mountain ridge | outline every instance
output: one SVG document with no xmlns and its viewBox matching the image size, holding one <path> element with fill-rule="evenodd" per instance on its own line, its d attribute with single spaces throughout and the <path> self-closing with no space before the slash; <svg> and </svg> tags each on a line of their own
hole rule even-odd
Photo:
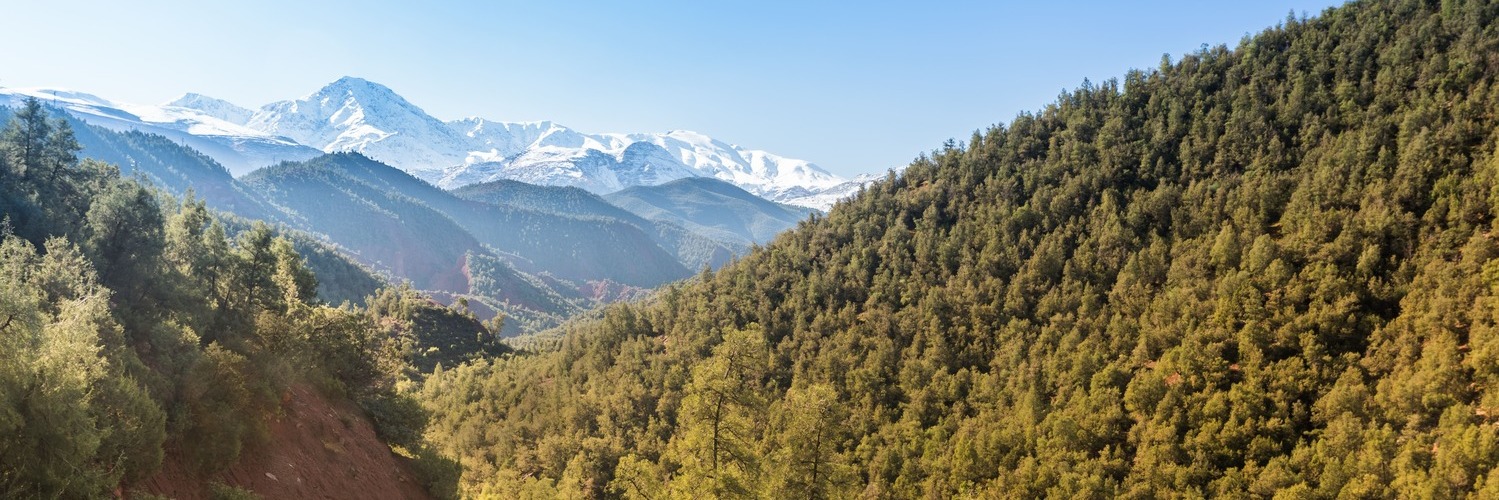
<svg viewBox="0 0 1499 500">
<path fill-rule="evenodd" d="M 581 186 L 600 195 L 637 185 L 655 185 L 686 177 L 711 177 L 727 181 L 764 198 L 825 210 L 848 192 L 846 180 L 810 162 L 744 147 L 692 131 L 675 130 L 659 133 L 584 133 L 551 121 L 508 122 L 472 117 L 443 122 L 382 84 L 347 75 L 297 99 L 274 102 L 252 109 L 203 94 L 190 93 L 161 105 L 128 104 L 61 89 L 0 89 L 0 99 L 8 97 L 12 105 L 28 95 L 58 104 L 89 122 L 118 130 L 136 129 L 160 134 L 190 145 L 226 165 L 236 176 L 283 161 L 301 161 L 321 153 L 357 151 L 448 189 L 499 179 L 523 180 L 535 184 Z"/>
<path fill-rule="evenodd" d="M 785 205 L 759 197 L 732 184 L 714 178 L 695 177 L 680 179 L 654 186 L 634 186 L 603 196 L 605 200 L 646 219 L 685 227 L 692 231 L 748 247 L 767 243 L 788 228 L 794 227 L 814 211 L 808 208 Z"/>
<path fill-rule="evenodd" d="M 726 263 L 735 255 L 743 254 L 749 247 L 735 242 L 712 238 L 668 221 L 650 220 L 611 203 L 602 197 L 577 187 L 563 186 L 540 186 L 507 179 L 470 185 L 450 191 L 456 196 L 469 200 L 546 212 L 555 212 L 574 217 L 591 217 L 625 222 L 656 236 L 657 242 L 664 248 L 675 253 L 678 259 L 690 270 L 706 267 L 716 268 Z"/>
<path fill-rule="evenodd" d="M 121 132 L 133 130 L 160 135 L 179 143 L 187 145 L 211 157 L 238 176 L 257 168 L 285 161 L 304 160 L 319 155 L 320 151 L 285 138 L 258 131 L 217 118 L 202 110 L 174 105 L 142 105 L 117 102 L 87 93 L 63 89 L 33 88 L 0 88 L 0 106 L 19 108 L 27 98 L 36 98 L 44 104 L 61 109 L 90 124 Z"/>
</svg>

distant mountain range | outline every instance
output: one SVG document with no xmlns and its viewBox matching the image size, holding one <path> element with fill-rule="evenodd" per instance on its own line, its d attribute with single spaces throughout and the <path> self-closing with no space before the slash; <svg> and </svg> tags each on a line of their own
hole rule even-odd
<svg viewBox="0 0 1499 500">
<path fill-rule="evenodd" d="M 781 232 L 807 218 L 814 211 L 808 208 L 785 205 L 765 200 L 733 185 L 713 179 L 695 177 L 682 179 L 655 186 L 635 186 L 604 196 L 608 202 L 651 220 L 675 224 L 717 240 L 738 243 L 745 246 L 767 243 Z"/>
<path fill-rule="evenodd" d="M 236 178 L 215 159 L 163 135 L 92 124 L 88 110 L 101 111 L 98 107 L 74 107 L 50 109 L 68 118 L 86 156 L 118 165 L 126 175 L 141 176 L 174 195 L 190 192 L 219 212 L 276 223 L 290 234 L 308 234 L 297 241 L 321 272 L 336 273 L 338 279 L 327 280 L 329 300 L 358 300 L 378 283 L 328 254 L 337 251 L 389 278 L 406 281 L 448 303 L 465 297 L 480 316 L 502 313 L 509 317 L 507 333 L 516 334 L 546 328 L 575 313 L 603 303 L 637 297 L 650 288 L 687 277 L 706 267 L 718 267 L 807 217 L 811 209 L 770 202 L 729 183 L 706 177 L 689 177 L 655 186 L 636 186 L 604 197 L 574 186 L 536 186 L 513 180 L 488 181 L 449 191 L 359 153 L 319 153 L 302 160 L 287 159 Z M 206 111 L 182 112 L 177 119 L 153 122 L 191 129 L 195 120 L 216 120 L 209 113 L 244 117 L 236 108 L 198 96 L 191 98 Z M 0 121 L 8 117 L 7 108 L 0 104 Z"/>
<path fill-rule="evenodd" d="M 65 90 L 0 88 L 0 105 L 16 108 L 28 97 L 33 97 L 50 106 L 67 110 L 74 116 L 90 124 L 116 131 L 136 131 L 160 135 L 208 155 L 236 175 L 241 175 L 254 169 L 284 161 L 304 160 L 322 154 L 321 149 L 306 146 L 284 137 L 278 137 L 228 122 L 194 109 L 171 106 L 140 105 L 120 103 L 85 93 Z"/>
<path fill-rule="evenodd" d="M 599 196 L 576 187 L 552 186 L 538 186 L 511 180 L 500 180 L 466 186 L 452 191 L 454 195 L 465 199 L 498 205 L 575 217 L 616 220 L 631 224 L 655 236 L 659 244 L 675 253 L 678 260 L 690 270 L 697 270 L 706 266 L 716 268 L 726 263 L 736 255 L 741 254 L 749 248 L 735 239 L 717 239 L 695 232 L 666 220 L 649 219 L 613 204 Z"/>
<path fill-rule="evenodd" d="M 188 94 L 161 106 L 120 103 L 85 93 L 53 89 L 0 89 L 0 105 L 14 105 L 27 96 L 70 111 L 83 120 L 116 131 L 136 130 L 162 135 L 214 158 L 236 176 L 284 161 L 302 161 L 326 152 L 355 151 L 446 189 L 506 179 L 547 186 L 573 186 L 601 195 L 632 187 L 661 185 L 678 179 L 706 177 L 721 180 L 768 200 L 825 210 L 838 200 L 858 191 L 869 179 L 845 180 L 809 162 L 741 147 L 693 132 L 587 134 L 548 121 L 519 123 L 494 121 L 477 117 L 443 122 L 381 84 L 346 76 L 302 98 L 271 103 L 254 110 L 201 94 Z"/>
</svg>

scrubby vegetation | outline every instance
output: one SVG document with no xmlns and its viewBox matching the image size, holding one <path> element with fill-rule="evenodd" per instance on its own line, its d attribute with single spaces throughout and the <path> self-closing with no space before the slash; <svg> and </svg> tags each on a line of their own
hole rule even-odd
<svg viewBox="0 0 1499 500">
<path fill-rule="evenodd" d="M 96 498 L 149 476 L 160 467 L 166 448 L 183 450 L 185 462 L 204 474 L 232 465 L 247 445 L 265 438 L 267 418 L 276 412 L 289 385 L 306 382 L 381 408 L 409 408 L 376 416 L 383 429 L 422 429 L 426 415 L 397 385 L 416 371 L 409 365 L 416 348 L 441 343 L 428 318 L 445 319 L 441 332 L 463 331 L 469 344 L 494 340 L 473 317 L 459 315 L 399 288 L 368 297 L 369 308 L 327 306 L 318 296 L 319 282 L 291 241 L 263 223 L 246 224 L 235 234 L 197 198 L 170 198 L 142 180 L 122 177 L 113 165 L 76 158 L 79 147 L 67 122 L 50 118 L 34 99 L 15 113 L 0 135 L 0 354 L 0 490 L 5 498 Z M 369 285 L 369 275 L 333 254 L 322 254 L 323 268 L 344 270 L 329 277 L 354 279 L 327 289 L 346 294 Z M 445 344 L 423 353 L 421 359 L 445 353 Z M 494 346 L 483 352 L 497 355 L 505 350 Z"/>
</svg>

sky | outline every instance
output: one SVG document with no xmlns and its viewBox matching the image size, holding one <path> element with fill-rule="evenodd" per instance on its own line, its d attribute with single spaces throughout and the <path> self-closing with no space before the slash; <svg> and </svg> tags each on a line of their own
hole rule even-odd
<svg viewBox="0 0 1499 500">
<path fill-rule="evenodd" d="M 1120 77 L 1131 68 L 1157 68 L 1164 53 L 1175 59 L 1206 44 L 1235 46 L 1242 38 L 1284 21 L 1290 13 L 1312 15 L 1341 2 L 1300 0 L 966 2 L 657 1 L 461 1 L 289 0 L 221 1 L 13 0 L 0 10 L 6 19 L 0 33 L 0 87 L 64 87 L 123 102 L 162 103 L 191 91 L 251 107 L 304 96 L 347 74 L 382 83 L 443 121 L 473 116 L 505 121 L 551 120 L 588 133 L 694 130 L 730 143 L 809 161 L 847 177 L 904 165 L 923 152 L 1042 107 L 1083 82 Z"/>
</svg>

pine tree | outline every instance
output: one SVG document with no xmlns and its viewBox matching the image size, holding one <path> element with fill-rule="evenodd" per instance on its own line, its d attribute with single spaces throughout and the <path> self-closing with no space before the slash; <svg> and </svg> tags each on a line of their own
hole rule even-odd
<svg viewBox="0 0 1499 500">
<path fill-rule="evenodd" d="M 713 349 L 713 355 L 692 369 L 692 380 L 684 389 L 685 394 L 679 416 L 681 431 L 671 444 L 674 451 L 672 458 L 681 466 L 672 482 L 672 490 L 681 495 L 706 491 L 720 498 L 753 496 L 762 468 L 758 442 L 764 429 L 766 408 L 764 380 L 768 351 L 762 331 L 756 324 L 724 333 L 724 341 Z"/>
</svg>

